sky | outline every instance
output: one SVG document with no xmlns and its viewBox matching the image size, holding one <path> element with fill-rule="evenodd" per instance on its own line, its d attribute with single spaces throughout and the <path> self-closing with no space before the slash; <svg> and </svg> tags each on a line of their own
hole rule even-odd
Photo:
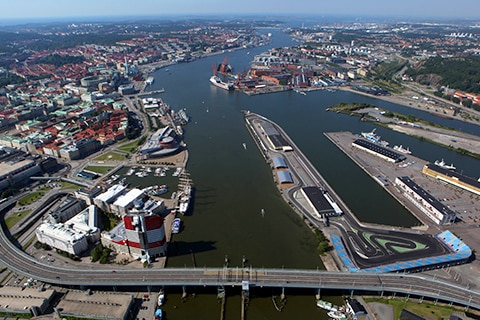
<svg viewBox="0 0 480 320">
<path fill-rule="evenodd" d="M 456 18 L 480 19 L 480 0 L 474 0 L 315 0 L 188 0 L 49 0 L 3 0 L 0 12 L 0 25 L 2 20 L 21 19 L 36 19 L 82 17 L 133 16 L 176 15 L 212 15 L 217 16 L 237 14 L 274 15 L 302 14 L 315 15 L 341 15 L 359 17 L 371 17 L 430 18 Z"/>
</svg>

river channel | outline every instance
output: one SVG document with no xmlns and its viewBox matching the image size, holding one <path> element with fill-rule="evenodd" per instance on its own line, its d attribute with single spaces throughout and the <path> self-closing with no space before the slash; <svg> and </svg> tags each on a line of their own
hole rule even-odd
<svg viewBox="0 0 480 320">
<path fill-rule="evenodd" d="M 302 95 L 293 91 L 264 95 L 248 96 L 238 92 L 226 92 L 209 84 L 212 66 L 218 64 L 228 55 L 230 64 L 238 71 L 248 67 L 254 55 L 274 47 L 296 45 L 290 38 L 279 30 L 261 30 L 272 33 L 272 42 L 266 46 L 235 51 L 161 69 L 152 74 L 156 79 L 150 90 L 165 88 L 165 92 L 158 95 L 175 110 L 185 108 L 192 120 L 184 128 L 189 157 L 187 168 L 195 186 L 194 201 L 190 215 L 183 217 L 184 229 L 174 237 L 175 255 L 168 258 L 167 267 L 217 267 L 222 266 L 227 255 L 231 266 L 241 266 L 243 255 L 253 267 L 293 268 L 324 268 L 317 253 L 314 236 L 296 214 L 282 199 L 274 183 L 271 171 L 254 144 L 245 126 L 241 110 L 247 109 L 272 119 L 285 130 L 361 221 L 409 227 L 417 225 L 418 221 L 321 134 L 326 131 L 371 131 L 375 126 L 352 117 L 325 111 L 327 107 L 342 102 L 368 102 L 386 109 L 437 122 L 480 135 L 478 126 L 436 117 L 427 113 L 345 91 L 318 90 Z M 286 296 L 290 299 L 283 312 L 276 311 L 271 300 L 272 294 L 281 294 L 265 288 L 251 302 L 247 314 L 250 319 L 285 319 L 299 316 L 303 319 L 328 319 L 326 313 L 315 307 L 314 290 L 302 290 Z M 445 149 L 378 126 L 377 133 L 392 144 L 401 144 L 410 148 L 416 156 L 431 161 L 444 158 L 447 163 L 453 163 L 467 175 L 477 176 L 478 161 Z M 165 306 L 168 319 L 216 319 L 219 308 L 214 294 L 198 294 L 182 305 L 179 292 L 171 295 Z M 240 298 L 237 290 L 236 294 L 227 298 L 226 319 L 240 319 Z M 330 299 L 339 303 L 338 296 Z"/>
</svg>

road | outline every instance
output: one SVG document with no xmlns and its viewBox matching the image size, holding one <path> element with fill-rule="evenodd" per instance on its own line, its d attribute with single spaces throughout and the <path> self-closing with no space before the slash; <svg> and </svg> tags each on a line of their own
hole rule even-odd
<svg viewBox="0 0 480 320">
<path fill-rule="evenodd" d="M 253 287 L 280 287 L 353 290 L 382 292 L 394 292 L 451 302 L 480 310 L 480 292 L 433 277 L 416 274 L 382 274 L 333 272 L 313 270 L 263 269 L 250 268 L 212 268 L 152 269 L 125 269 L 117 267 L 96 265 L 85 268 L 72 266 L 64 267 L 47 264 L 32 257 L 22 251 L 9 241 L 2 229 L 0 233 L 0 260 L 13 272 L 47 283 L 69 286 L 91 287 L 106 286 L 114 287 L 141 286 L 241 286 L 242 281 L 249 281 L 249 285 Z"/>
</svg>

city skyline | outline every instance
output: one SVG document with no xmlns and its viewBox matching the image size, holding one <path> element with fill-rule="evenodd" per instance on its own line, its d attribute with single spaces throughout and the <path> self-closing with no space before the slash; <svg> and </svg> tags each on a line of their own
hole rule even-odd
<svg viewBox="0 0 480 320">
<path fill-rule="evenodd" d="M 100 17 L 149 17 L 163 15 L 230 15 L 234 14 L 243 15 L 297 15 L 301 14 L 316 15 L 341 15 L 359 17 L 391 17 L 419 19 L 423 18 L 428 19 L 434 18 L 469 19 L 477 18 L 480 10 L 480 3 L 464 0 L 459 0 L 454 3 L 446 0 L 428 0 L 420 2 L 413 0 L 407 0 L 400 2 L 387 2 L 380 0 L 371 0 L 363 1 L 345 0 L 340 3 L 328 1 L 305 0 L 299 5 L 292 6 L 291 1 L 281 0 L 268 0 L 260 2 L 251 0 L 227 3 L 217 0 L 207 0 L 199 2 L 192 0 L 182 0 L 166 4 L 153 0 L 139 0 L 134 7 L 131 2 L 123 0 L 111 1 L 100 1 L 87 0 L 80 2 L 61 2 L 54 0 L 37 1 L 33 0 L 22 0 L 7 3 L 0 14 L 0 18 L 4 23 L 8 20 L 19 19 L 44 19 Z"/>
</svg>

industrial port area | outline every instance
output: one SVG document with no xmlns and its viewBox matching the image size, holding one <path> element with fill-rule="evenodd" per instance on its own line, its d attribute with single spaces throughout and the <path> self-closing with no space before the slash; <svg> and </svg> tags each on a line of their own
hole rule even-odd
<svg viewBox="0 0 480 320">
<path fill-rule="evenodd" d="M 477 261 L 472 262 L 472 253 L 480 248 L 479 228 L 478 189 L 473 193 L 426 175 L 422 173 L 430 164 L 410 154 L 406 155 L 369 142 L 364 136 L 375 133 L 354 134 L 347 132 L 324 133 L 326 137 L 347 155 L 374 180 L 418 219 L 422 223 L 410 229 L 380 225 L 365 224 L 359 221 L 305 157 L 280 127 L 264 117 L 245 111 L 245 118 L 248 127 L 266 161 L 272 166 L 274 177 L 285 200 L 292 205 L 294 209 L 326 234 L 332 242 L 335 249 L 332 253 L 334 263 L 325 257 L 324 265 L 331 270 L 347 270 L 351 272 L 414 272 L 441 269 L 445 277 L 451 279 L 450 266 L 468 263 L 465 273 L 452 279 L 468 287 L 477 287 L 478 284 L 470 269 L 480 270 Z M 415 184 L 412 190 L 405 190 L 402 181 Z M 426 194 L 426 198 L 418 200 L 413 191 Z M 431 205 L 439 208 L 436 217 Z M 478 182 L 472 180 L 473 188 L 478 188 Z M 466 244 L 460 239 L 468 239 Z M 360 148 L 354 146 L 356 142 Z"/>
</svg>

